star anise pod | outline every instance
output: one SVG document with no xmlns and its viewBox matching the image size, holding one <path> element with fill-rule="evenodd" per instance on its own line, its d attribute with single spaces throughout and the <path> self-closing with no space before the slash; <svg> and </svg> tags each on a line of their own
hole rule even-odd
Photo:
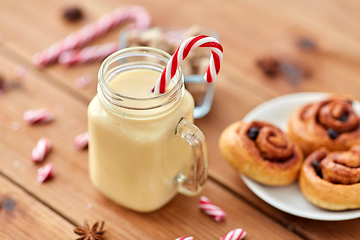
<svg viewBox="0 0 360 240">
<path fill-rule="evenodd" d="M 99 229 L 98 230 L 99 222 L 97 222 L 90 228 L 86 220 L 85 219 L 84 226 L 85 227 L 76 227 L 74 230 L 75 233 L 80 236 L 80 237 L 75 240 L 104 240 L 104 237 L 101 235 L 103 235 L 105 231 L 103 231 L 104 222 L 102 221 Z"/>
</svg>

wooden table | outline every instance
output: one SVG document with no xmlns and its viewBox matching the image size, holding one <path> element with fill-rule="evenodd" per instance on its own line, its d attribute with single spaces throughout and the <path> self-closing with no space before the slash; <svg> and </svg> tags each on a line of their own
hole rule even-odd
<svg viewBox="0 0 360 240">
<path fill-rule="evenodd" d="M 61 17 L 61 9 L 66 5 L 60 0 L 34 0 L 30 1 L 12 0 L 0 0 L 0 29 L 5 41 L 0 46 L 0 69 L 4 76 L 12 79 L 15 66 L 21 64 L 30 71 L 22 81 L 22 88 L 10 91 L 0 99 L 0 199 L 1 203 L 12 201 L 16 204 L 14 208 L 7 206 L 0 209 L 0 239 L 75 239 L 74 227 L 81 225 L 85 219 L 92 223 L 101 220 L 106 221 L 106 239 L 173 239 L 185 235 L 191 235 L 198 239 L 217 239 L 232 229 L 240 227 L 248 232 L 248 239 L 360 239 L 360 219 L 335 222 L 314 221 L 293 216 L 275 209 L 257 197 L 246 187 L 237 174 L 224 160 L 220 154 L 217 145 L 220 133 L 229 124 L 240 119 L 255 106 L 269 99 L 283 94 L 302 91 L 321 91 L 350 93 L 360 100 L 360 23 L 360 3 L 356 1 L 326 1 L 276 0 L 223 1 L 203 0 L 151 1 L 139 0 L 135 2 L 146 7 L 152 14 L 155 26 L 188 27 L 195 23 L 217 29 L 224 48 L 224 60 L 218 81 L 212 110 L 209 115 L 195 122 L 207 136 L 209 148 L 210 174 L 208 182 L 202 194 L 208 197 L 229 214 L 225 222 L 217 223 L 197 209 L 198 197 L 189 198 L 179 195 L 162 209 L 154 213 L 142 214 L 127 210 L 116 205 L 104 197 L 91 185 L 88 175 L 88 151 L 75 151 L 71 140 L 78 134 L 87 131 L 86 110 L 89 102 L 96 92 L 96 79 L 99 63 L 71 68 L 55 65 L 39 70 L 32 65 L 31 59 L 34 54 L 102 15 L 121 5 L 134 4 L 134 1 L 96 0 L 79 0 L 87 18 L 82 23 L 68 24 Z M 255 66 L 256 59 L 269 54 L 293 59 L 310 65 L 312 76 L 295 85 L 283 78 L 268 79 Z M 43 136 L 51 138 L 54 147 L 46 162 L 53 162 L 58 172 L 55 178 L 39 186 L 36 182 L 36 172 L 38 167 L 29 161 L 29 155 L 37 140 Z M 56 112 L 56 120 L 51 124 L 40 126 L 27 126 L 21 116 L 26 109 L 46 107 Z M 313 39 L 319 47 L 318 51 L 308 52 L 299 50 L 295 43 L 300 36 Z M 95 79 L 87 89 L 75 88 L 74 79 L 87 71 Z M 117 40 L 119 29 L 95 42 L 99 43 Z M 20 124 L 20 129 L 13 130 L 13 125 Z"/>
</svg>

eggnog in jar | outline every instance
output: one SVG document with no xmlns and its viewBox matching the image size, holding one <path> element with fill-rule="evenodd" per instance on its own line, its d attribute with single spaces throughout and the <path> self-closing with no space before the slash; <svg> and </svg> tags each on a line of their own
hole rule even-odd
<svg viewBox="0 0 360 240">
<path fill-rule="evenodd" d="M 88 108 L 89 132 L 90 136 L 89 153 L 90 177 L 94 186 L 107 197 L 124 207 L 143 212 L 153 211 L 163 206 L 179 191 L 184 194 L 191 195 L 197 194 L 203 186 L 207 177 L 207 153 L 205 140 L 200 130 L 193 125 L 193 116 L 194 102 L 192 96 L 184 89 L 183 77 L 179 69 L 164 95 L 156 95 L 151 91 L 168 59 L 169 55 L 157 49 L 140 47 L 126 49 L 113 54 L 105 60 L 99 72 L 98 94 L 92 100 Z"/>
</svg>

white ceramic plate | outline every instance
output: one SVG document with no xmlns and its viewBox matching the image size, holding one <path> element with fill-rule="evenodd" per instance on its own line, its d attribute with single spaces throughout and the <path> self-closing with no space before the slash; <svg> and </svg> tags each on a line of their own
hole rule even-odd
<svg viewBox="0 0 360 240">
<path fill-rule="evenodd" d="M 285 187 L 271 187 L 260 184 L 242 175 L 240 176 L 244 182 L 256 195 L 269 204 L 285 212 L 297 216 L 310 219 L 330 221 L 351 219 L 360 217 L 360 210 L 330 211 L 319 208 L 309 202 L 302 194 L 297 182 Z M 249 122 L 255 120 L 262 120 L 273 124 L 279 127 L 283 130 L 286 130 L 287 122 L 292 111 L 299 106 L 326 98 L 328 94 L 315 92 L 305 92 L 303 93 L 296 93 L 286 95 L 272 99 L 258 106 L 248 113 L 243 119 L 244 121 Z M 358 115 L 360 115 L 360 102 L 354 102 L 353 106 Z"/>
</svg>

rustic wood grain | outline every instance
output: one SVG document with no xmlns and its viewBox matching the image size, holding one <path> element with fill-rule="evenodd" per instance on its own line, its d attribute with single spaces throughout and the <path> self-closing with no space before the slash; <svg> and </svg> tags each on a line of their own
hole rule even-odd
<svg viewBox="0 0 360 240">
<path fill-rule="evenodd" d="M 74 226 L 57 214 L 20 188 L 2 176 L 1 174 L 0 176 L 0 239 L 32 239 L 36 240 L 41 239 L 75 239 L 75 235 L 73 232 Z"/>
<path fill-rule="evenodd" d="M 119 6 L 129 4 L 141 4 L 148 8 L 154 19 L 154 25 L 161 26 L 187 27 L 195 23 L 200 25 L 212 27 L 218 31 L 225 50 L 224 66 L 232 67 L 244 77 L 240 79 L 231 72 L 230 81 L 236 82 L 240 86 L 248 85 L 253 86 L 264 91 L 273 96 L 296 91 L 312 91 L 349 92 L 360 98 L 360 94 L 356 91 L 360 83 L 356 80 L 359 73 L 360 59 L 360 51 L 358 47 L 358 37 L 360 33 L 358 9 L 357 1 L 332 1 L 331 4 L 323 0 L 305 3 L 301 1 L 227 1 L 223 2 L 213 1 L 160 1 L 156 2 L 140 1 L 119 1 L 109 0 L 105 2 L 96 0 L 79 1 L 86 14 L 86 19 L 82 22 L 74 24 L 65 23 L 61 16 L 61 10 L 66 4 L 59 0 L 44 1 L 38 0 L 28 4 L 20 4 L 16 1 L 2 1 L 0 11 L 2 18 L 7 20 L 0 21 L 0 28 L 5 37 L 4 45 L 25 58 L 30 60 L 34 54 L 69 34 L 73 31 Z M 311 78 L 303 81 L 297 85 L 293 85 L 283 79 L 270 80 L 263 76 L 255 66 L 255 61 L 260 57 L 269 54 L 287 57 L 301 62 L 310 63 L 313 74 Z M 73 79 L 85 72 L 90 72 L 95 78 L 99 63 L 72 68 L 70 72 L 66 67 L 55 65 L 44 70 L 69 87 L 75 89 Z M 308 37 L 316 41 L 320 50 L 307 54 L 299 50 L 295 45 L 297 37 Z M 87 89 L 78 91 L 89 99 L 95 94 L 95 82 Z M 110 41 L 115 41 L 121 28 L 94 43 Z M 227 83 L 219 81 L 219 85 Z M 178 10 L 173 10 L 175 4 Z M 170 18 L 167 13 L 172 13 Z M 349 81 L 338 81 L 345 79 Z"/>
<path fill-rule="evenodd" d="M 192 235 L 198 239 L 216 239 L 236 227 L 241 227 L 249 231 L 249 239 L 302 239 L 269 217 L 242 201 L 238 197 L 210 180 L 202 193 L 208 197 L 228 213 L 226 221 L 219 224 L 198 210 L 199 196 L 191 198 L 179 195 L 165 207 L 157 212 L 145 214 L 137 213 L 122 208 L 113 203 L 102 195 L 91 185 L 88 174 L 87 151 L 76 151 L 71 140 L 79 133 L 86 131 L 86 105 L 62 90 L 38 76 L 33 76 L 34 70 L 30 70 L 28 74 L 22 81 L 22 87 L 8 92 L 0 101 L 0 132 L 0 152 L 4 153 L 0 160 L 1 172 L 21 186 L 64 217 L 79 225 L 86 219 L 92 222 L 99 220 L 106 220 L 107 239 L 172 239 L 184 235 Z M 47 125 L 27 126 L 22 119 L 23 112 L 28 109 L 46 107 L 55 112 L 55 120 Z M 50 138 L 54 147 L 44 163 L 36 165 L 29 160 L 29 154 L 39 138 L 44 136 Z M 39 186 L 36 182 L 36 170 L 47 162 L 52 162 L 56 168 L 56 173 L 55 177 Z M 3 51 L 0 47 L 0 64 L 4 69 L 4 76 L 11 76 L 15 64 L 2 56 Z M 56 112 L 57 104 L 63 104 L 64 112 Z M 19 130 L 13 130 L 12 126 L 15 121 L 21 125 Z M 75 120 L 79 122 L 78 126 L 71 124 Z"/>
<path fill-rule="evenodd" d="M 18 1 L 9 1 L 1 0 L 0 5 L 0 27 L 5 39 L 0 54 L 17 62 L 21 61 L 31 69 L 32 75 L 37 77 L 43 86 L 47 86 L 40 96 L 34 92 L 26 96 L 7 96 L 7 101 L 11 102 L 11 121 L 20 121 L 22 108 L 33 107 L 45 105 L 54 109 L 56 104 L 61 103 L 66 107 L 64 113 L 58 115 L 62 122 L 56 129 L 51 125 L 33 129 L 21 127 L 22 135 L 16 135 L 10 130 L 4 129 L 4 136 L 14 135 L 14 138 L 1 140 L 18 152 L 19 159 L 27 154 L 38 137 L 48 135 L 59 139 L 59 148 L 53 151 L 68 159 L 81 159 L 86 162 L 86 153 L 62 153 L 71 149 L 70 139 L 74 136 L 65 135 L 74 119 L 81 123 L 79 127 L 73 130 L 73 134 L 86 130 L 85 105 L 92 98 L 96 91 L 96 75 L 99 65 L 95 63 L 70 69 L 56 65 L 38 71 L 31 67 L 30 61 L 34 53 L 41 50 L 80 27 L 118 6 L 137 3 L 146 6 L 154 17 L 154 24 L 160 26 L 188 27 L 194 23 L 211 27 L 217 30 L 225 50 L 222 68 L 217 85 L 213 108 L 208 117 L 195 121 L 207 137 L 209 145 L 210 167 L 210 176 L 237 194 L 244 200 L 299 234 L 309 239 L 337 239 L 340 235 L 347 239 L 354 239 L 360 234 L 356 226 L 360 220 L 337 222 L 312 221 L 291 216 L 274 209 L 255 196 L 242 182 L 235 171 L 229 167 L 222 158 L 217 147 L 218 138 L 222 130 L 230 123 L 240 119 L 255 106 L 264 101 L 281 94 L 302 91 L 322 91 L 351 93 L 360 100 L 358 77 L 360 73 L 360 50 L 359 45 L 360 31 L 359 20 L 360 4 L 356 1 L 271 1 L 188 1 L 121 1 L 109 0 L 105 2 L 96 0 L 80 1 L 87 15 L 86 20 L 78 24 L 66 24 L 60 17 L 60 9 L 66 4 L 57 0 L 45 1 L 35 0 L 28 4 L 23 4 Z M 267 79 L 255 66 L 256 59 L 269 54 L 288 58 L 308 65 L 312 71 L 312 76 L 296 85 L 290 83 L 283 78 Z M 314 39 L 320 49 L 313 52 L 303 52 L 294 45 L 299 36 Z M 78 89 L 74 86 L 73 79 L 87 71 L 93 75 L 95 81 L 86 89 Z M 64 100 L 69 98 L 62 93 L 60 99 L 53 99 L 53 91 L 47 92 L 51 85 L 42 84 L 48 81 L 62 91 L 67 92 L 81 102 Z M 74 161 L 64 163 L 63 170 L 83 171 L 82 176 L 86 176 L 87 165 Z M 94 43 L 117 40 L 116 31 Z M 26 149 L 18 149 L 16 140 L 20 137 L 26 139 Z M 26 181 L 20 182 L 33 191 Z M 84 195 L 92 199 L 93 193 Z M 64 182 L 70 184 L 72 180 L 68 179 Z M 13 178 L 14 172 L 7 173 Z M 11 127 L 10 121 L 5 127 Z M 173 10 L 175 4 L 177 9 Z"/>
</svg>

